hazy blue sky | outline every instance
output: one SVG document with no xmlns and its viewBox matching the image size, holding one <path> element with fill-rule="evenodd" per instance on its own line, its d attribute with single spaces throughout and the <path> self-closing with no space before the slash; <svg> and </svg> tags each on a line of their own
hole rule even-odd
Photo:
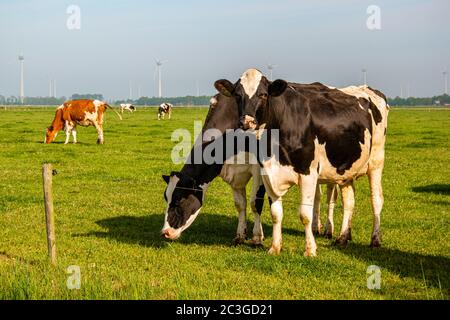
<svg viewBox="0 0 450 320">
<path fill-rule="evenodd" d="M 196 81 L 202 94 L 214 94 L 213 81 L 226 77 L 234 82 L 246 68 L 255 67 L 267 73 L 267 62 L 278 64 L 273 77 L 299 82 L 321 82 L 338 87 L 362 83 L 362 67 L 367 68 L 368 83 L 391 96 L 399 95 L 401 85 L 406 93 L 408 85 L 412 96 L 427 96 L 441 94 L 443 90 L 442 70 L 450 68 L 450 1 L 388 0 L 304 1 L 282 0 L 228 0 L 224 1 L 204 0 L 183 1 L 179 0 L 152 1 L 122 0 L 95 1 L 91 0 L 0 0 L 0 95 L 19 95 L 19 65 L 16 56 L 22 51 L 25 57 L 25 92 L 27 96 L 48 96 L 50 78 L 56 79 L 58 96 L 76 93 L 103 93 L 106 99 L 128 97 L 130 79 L 136 96 L 137 87 L 141 85 L 141 95 L 152 96 L 156 94 L 154 78 L 155 58 L 170 60 L 163 68 L 163 96 L 196 94 Z M 381 30 L 369 30 L 366 25 L 367 16 L 366 9 L 373 3 L 381 8 Z M 77 4 L 81 10 L 81 30 L 69 30 L 66 26 L 68 5 Z"/>
</svg>

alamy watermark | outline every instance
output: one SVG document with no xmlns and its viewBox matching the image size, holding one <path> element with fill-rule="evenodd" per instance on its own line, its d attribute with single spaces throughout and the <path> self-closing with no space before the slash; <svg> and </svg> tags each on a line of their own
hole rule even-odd
<svg viewBox="0 0 450 320">
<path fill-rule="evenodd" d="M 81 270 L 79 266 L 75 265 L 71 265 L 66 269 L 66 273 L 70 274 L 71 275 L 67 278 L 66 285 L 69 290 L 73 290 L 75 289 L 79 290 L 81 287 Z"/>
<path fill-rule="evenodd" d="M 264 129 L 254 130 L 228 129 L 224 132 L 212 127 L 202 132 L 202 121 L 194 121 L 194 138 L 192 138 L 190 131 L 186 129 L 178 129 L 173 132 L 171 136 L 171 140 L 177 143 L 172 150 L 171 155 L 172 162 L 175 164 L 229 164 L 257 164 L 261 161 L 266 160 L 272 157 L 279 159 L 279 130 L 275 129 L 268 130 Z M 193 148 L 192 141 L 195 141 Z"/>
<path fill-rule="evenodd" d="M 381 288 L 381 268 L 375 265 L 370 265 L 367 269 L 367 274 L 369 274 L 368 278 L 367 279 L 367 288 L 370 290 L 380 290 Z"/>
<path fill-rule="evenodd" d="M 381 28 L 381 10 L 379 6 L 375 5 L 371 5 L 367 7 L 366 12 L 369 15 L 366 21 L 366 25 L 369 30 L 380 30 Z"/>
<path fill-rule="evenodd" d="M 66 26 L 68 30 L 80 30 L 81 28 L 81 10 L 79 6 L 75 5 L 71 5 L 67 7 L 66 12 L 69 15 L 66 22 Z"/>
</svg>

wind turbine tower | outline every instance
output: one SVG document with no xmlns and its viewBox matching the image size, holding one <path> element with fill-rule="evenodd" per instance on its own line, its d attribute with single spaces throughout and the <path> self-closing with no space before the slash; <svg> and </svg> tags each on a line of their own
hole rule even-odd
<svg viewBox="0 0 450 320">
<path fill-rule="evenodd" d="M 161 69 L 162 65 L 168 61 L 166 59 L 165 61 L 159 60 L 155 60 L 156 64 L 157 71 L 158 75 L 158 97 L 161 98 L 162 96 L 162 86 Z"/>
<path fill-rule="evenodd" d="M 129 100 L 132 100 L 132 82 L 133 81 L 129 80 Z"/>
<path fill-rule="evenodd" d="M 364 85 L 367 85 L 367 71 L 364 67 L 362 70 L 364 82 Z"/>
<path fill-rule="evenodd" d="M 19 92 L 20 101 L 23 105 L 24 99 L 24 62 L 24 58 L 23 54 L 22 54 L 18 56 L 18 58 L 20 66 L 20 94 Z"/>
<path fill-rule="evenodd" d="M 444 83 L 444 94 L 448 94 L 448 84 L 447 71 L 443 71 Z"/>
<path fill-rule="evenodd" d="M 274 64 L 268 64 L 267 67 L 269 71 L 270 75 L 270 81 L 273 81 L 273 69 L 278 66 Z"/>
</svg>

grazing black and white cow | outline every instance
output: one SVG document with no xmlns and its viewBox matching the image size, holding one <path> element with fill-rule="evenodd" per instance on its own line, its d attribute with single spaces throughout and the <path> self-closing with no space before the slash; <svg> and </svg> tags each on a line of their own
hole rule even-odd
<svg viewBox="0 0 450 320">
<path fill-rule="evenodd" d="M 127 103 L 122 103 L 121 105 L 120 103 L 120 108 L 122 115 L 125 110 L 130 112 L 132 113 L 136 110 L 135 106 L 131 105 L 133 104 Z"/>
<path fill-rule="evenodd" d="M 166 114 L 167 114 L 169 119 L 171 118 L 172 108 L 173 110 L 173 105 L 169 103 L 163 103 L 159 106 L 158 110 L 158 114 L 157 115 L 159 121 L 162 117 L 163 120 Z"/>
<path fill-rule="evenodd" d="M 164 195 L 168 205 L 165 215 L 165 219 L 162 233 L 166 238 L 174 240 L 178 238 L 184 230 L 190 226 L 200 212 L 207 187 L 218 175 L 230 185 L 233 191 L 234 201 L 239 217 L 239 221 L 236 236 L 233 240 L 235 244 L 243 243 L 246 239 L 246 231 L 247 227 L 246 214 L 247 201 L 246 188 L 249 181 L 253 176 L 252 188 L 250 200 L 251 208 L 254 215 L 254 222 L 252 244 L 261 245 L 264 238 L 260 215 L 262 211 L 265 192 L 261 177 L 259 165 L 246 163 L 238 164 L 235 158 L 231 158 L 224 164 L 218 164 L 194 163 L 193 156 L 195 152 L 195 145 L 190 154 L 191 163 L 186 163 L 180 172 L 172 172 L 170 176 L 162 176 L 167 184 Z M 216 129 L 222 134 L 228 129 L 237 129 L 239 119 L 237 105 L 234 99 L 218 94 L 210 100 L 210 107 L 202 131 L 202 136 L 198 139 L 203 139 L 202 143 L 196 147 L 203 149 L 209 144 L 208 129 Z"/>
<path fill-rule="evenodd" d="M 271 82 L 256 69 L 246 70 L 239 80 L 234 84 L 227 80 L 217 80 L 215 86 L 220 93 L 236 99 L 238 106 L 241 126 L 246 129 L 264 127 L 271 130 L 278 129 L 280 153 L 278 158 L 274 157 L 263 160 L 261 164 L 265 172 L 263 179 L 266 190 L 273 202 L 271 208 L 273 223 L 273 239 L 269 254 L 279 254 L 281 247 L 281 225 L 283 214 L 281 198 L 293 184 L 301 186 L 300 219 L 305 226 L 306 244 L 305 256 L 315 256 L 317 248 L 312 230 L 313 208 L 317 184 L 322 182 L 338 184 L 341 190 L 344 210 L 343 224 L 337 242 L 346 243 L 350 237 L 351 218 L 354 206 L 354 190 L 353 181 L 362 175 L 368 175 L 374 219 L 370 246 L 381 246 L 380 218 L 383 202 L 381 178 L 384 164 L 384 149 L 387 124 L 388 106 L 384 95 L 378 91 L 368 88 L 355 90 L 354 94 L 317 83 L 307 85 L 290 83 L 282 80 Z"/>
</svg>

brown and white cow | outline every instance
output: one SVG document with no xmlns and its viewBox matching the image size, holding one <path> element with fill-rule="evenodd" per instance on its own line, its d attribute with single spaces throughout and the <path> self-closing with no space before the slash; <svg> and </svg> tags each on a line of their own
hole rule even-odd
<svg viewBox="0 0 450 320">
<path fill-rule="evenodd" d="M 73 100 L 66 102 L 57 108 L 55 116 L 51 125 L 47 128 L 46 133 L 45 143 L 49 144 L 54 141 L 59 131 L 64 130 L 66 134 L 65 144 L 69 143 L 70 135 L 72 132 L 73 139 L 73 143 L 77 143 L 76 130 L 76 125 L 87 126 L 93 126 L 97 129 L 98 137 L 97 144 L 104 144 L 103 127 L 104 114 L 107 108 L 112 109 L 119 117 L 122 121 L 122 117 L 114 109 L 104 102 L 97 100 Z"/>
</svg>

